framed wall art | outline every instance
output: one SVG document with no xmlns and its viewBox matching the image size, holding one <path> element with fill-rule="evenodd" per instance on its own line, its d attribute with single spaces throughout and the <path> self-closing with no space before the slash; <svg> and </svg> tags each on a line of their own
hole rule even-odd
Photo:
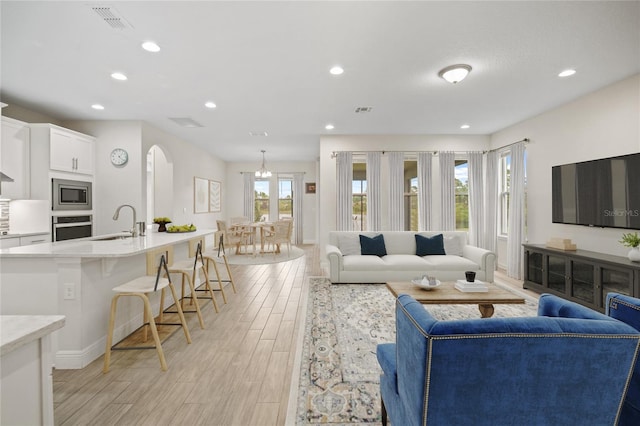
<svg viewBox="0 0 640 426">
<path fill-rule="evenodd" d="M 209 212 L 221 212 L 221 183 L 213 180 L 209 180 Z"/>
<path fill-rule="evenodd" d="M 315 194 L 316 192 L 316 183 L 314 182 L 309 182 L 305 183 L 305 193 L 308 194 Z"/>
<path fill-rule="evenodd" d="M 202 178 L 194 177 L 194 213 L 205 213 L 209 212 L 209 180 Z"/>
</svg>

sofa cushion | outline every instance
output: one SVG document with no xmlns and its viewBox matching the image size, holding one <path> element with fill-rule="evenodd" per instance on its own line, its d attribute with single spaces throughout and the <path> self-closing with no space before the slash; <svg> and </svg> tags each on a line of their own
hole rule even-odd
<svg viewBox="0 0 640 426">
<path fill-rule="evenodd" d="M 417 234 L 415 235 L 416 245 L 416 255 L 420 256 L 435 255 L 445 255 L 443 235 L 441 234 L 434 235 L 433 237 L 428 237 L 421 235 Z"/>
<path fill-rule="evenodd" d="M 385 255 L 382 259 L 386 266 L 387 270 L 394 271 L 422 271 L 426 272 L 428 268 L 424 258 L 414 255 L 404 254 L 406 255 Z"/>
<path fill-rule="evenodd" d="M 387 254 L 384 241 L 384 238 L 382 234 L 380 234 L 374 237 L 368 237 L 364 235 L 359 236 L 360 240 L 361 252 L 362 255 L 367 255 L 384 256 Z"/>
<path fill-rule="evenodd" d="M 463 256 L 463 251 L 461 238 L 457 236 L 444 236 L 443 240 L 445 253 L 448 255 Z"/>
<path fill-rule="evenodd" d="M 360 255 L 361 253 L 360 241 L 357 233 L 344 233 L 338 235 L 338 247 L 343 255 Z"/>
<path fill-rule="evenodd" d="M 421 257 L 431 270 L 450 271 L 465 271 L 469 270 L 471 271 L 480 270 L 479 265 L 470 260 L 463 257 L 448 255 L 433 255 Z"/>
<path fill-rule="evenodd" d="M 372 255 L 365 255 L 361 256 L 347 256 L 343 257 L 343 267 L 344 271 L 387 271 L 389 267 L 383 260 L 381 257 Z"/>
</svg>

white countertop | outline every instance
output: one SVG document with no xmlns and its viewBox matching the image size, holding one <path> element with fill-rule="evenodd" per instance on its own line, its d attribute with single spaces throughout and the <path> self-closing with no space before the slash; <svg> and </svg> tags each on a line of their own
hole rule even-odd
<svg viewBox="0 0 640 426">
<path fill-rule="evenodd" d="M 185 241 L 195 237 L 212 234 L 216 231 L 212 229 L 205 229 L 192 232 L 181 233 L 151 232 L 143 237 L 128 238 L 102 241 L 91 240 L 100 237 L 107 237 L 111 235 L 122 235 L 121 233 L 90 237 L 90 238 L 38 244 L 4 249 L 0 250 L 0 258 L 23 258 L 52 257 L 67 258 L 71 257 L 78 258 L 99 258 L 131 256 L 157 248 Z"/>
<path fill-rule="evenodd" d="M 0 318 L 0 356 L 4 355 L 17 349 L 22 346 L 49 334 L 65 325 L 65 316 L 61 315 L 2 315 Z"/>
</svg>

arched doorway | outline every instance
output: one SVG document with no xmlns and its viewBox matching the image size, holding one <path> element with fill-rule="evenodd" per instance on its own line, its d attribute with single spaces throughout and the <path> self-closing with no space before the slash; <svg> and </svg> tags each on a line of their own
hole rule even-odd
<svg viewBox="0 0 640 426">
<path fill-rule="evenodd" d="M 146 170 L 147 178 L 147 186 L 146 190 L 147 196 L 147 215 L 146 220 L 149 227 L 152 223 L 154 217 L 164 216 L 173 217 L 173 165 L 168 159 L 165 153 L 161 147 L 157 145 L 153 145 L 147 153 L 147 166 Z"/>
</svg>

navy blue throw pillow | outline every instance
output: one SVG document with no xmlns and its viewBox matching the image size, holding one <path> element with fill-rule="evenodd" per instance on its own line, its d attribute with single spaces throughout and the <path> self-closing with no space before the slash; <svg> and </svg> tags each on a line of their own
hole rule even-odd
<svg viewBox="0 0 640 426">
<path fill-rule="evenodd" d="M 443 235 L 441 234 L 434 235 L 433 237 L 428 237 L 416 234 L 415 236 L 416 244 L 416 255 L 420 256 L 433 255 L 445 255 L 446 253 L 444 247 Z"/>
<path fill-rule="evenodd" d="M 376 236 L 371 238 L 364 235 L 360 235 L 361 255 L 369 255 L 384 256 L 387 254 L 383 236 L 384 235 L 380 234 Z"/>
</svg>

